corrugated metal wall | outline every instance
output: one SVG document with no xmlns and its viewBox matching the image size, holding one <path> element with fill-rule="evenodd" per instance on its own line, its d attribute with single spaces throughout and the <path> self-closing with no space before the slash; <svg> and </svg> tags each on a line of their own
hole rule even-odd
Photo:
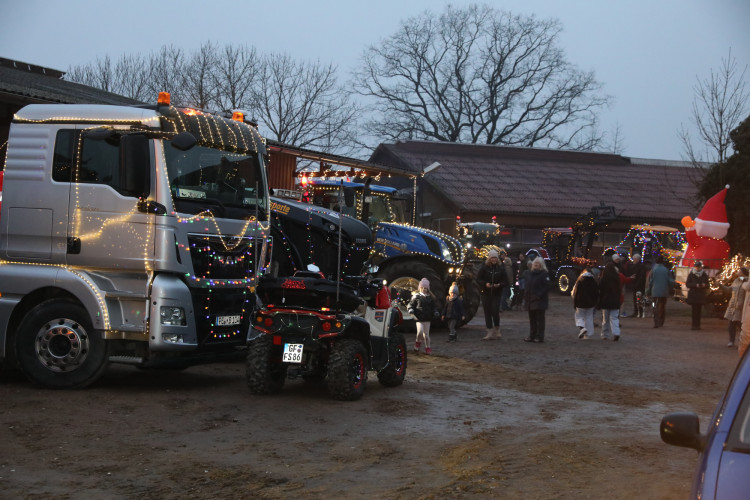
<svg viewBox="0 0 750 500">
<path fill-rule="evenodd" d="M 271 152 L 267 174 L 270 189 L 295 189 L 294 181 L 296 176 L 296 156 L 278 152 Z"/>
</svg>

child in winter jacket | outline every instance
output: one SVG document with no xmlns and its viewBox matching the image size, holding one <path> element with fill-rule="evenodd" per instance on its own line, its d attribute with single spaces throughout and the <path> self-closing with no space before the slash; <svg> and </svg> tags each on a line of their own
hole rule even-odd
<svg viewBox="0 0 750 500">
<path fill-rule="evenodd" d="M 465 320 L 465 316 L 463 300 L 459 295 L 459 289 L 457 284 L 453 283 L 451 287 L 442 312 L 441 320 L 443 321 L 448 320 L 449 334 L 447 342 L 456 342 L 457 338 L 456 327 L 457 320 Z"/>
<path fill-rule="evenodd" d="M 419 282 L 418 293 L 413 295 L 407 307 L 408 312 L 415 316 L 416 320 L 417 335 L 414 350 L 417 353 L 420 349 L 421 343 L 424 342 L 426 354 L 431 354 L 430 339 L 430 326 L 432 319 L 435 319 L 436 312 L 434 299 L 430 290 L 430 282 L 426 277 Z"/>
</svg>

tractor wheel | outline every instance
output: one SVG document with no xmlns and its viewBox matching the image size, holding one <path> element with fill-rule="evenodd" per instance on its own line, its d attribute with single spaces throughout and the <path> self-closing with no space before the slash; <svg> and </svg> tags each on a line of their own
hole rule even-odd
<svg viewBox="0 0 750 500">
<path fill-rule="evenodd" d="M 430 282 L 430 289 L 435 298 L 435 305 L 438 312 L 442 310 L 447 293 L 445 284 L 435 270 L 423 262 L 417 261 L 402 261 L 385 267 L 378 272 L 377 277 L 386 280 L 391 291 L 391 296 L 402 298 L 408 303 L 410 296 L 418 291 L 418 286 L 421 279 L 426 277 Z M 416 331 L 415 320 L 406 320 L 398 329 L 405 331 Z"/>
<path fill-rule="evenodd" d="M 28 312 L 19 326 L 16 341 L 16 356 L 21 369 L 28 379 L 41 386 L 53 389 L 72 389 L 86 387 L 98 379 L 108 364 L 110 344 L 99 334 L 95 333 L 86 310 L 76 302 L 64 299 L 52 299 L 39 304 Z"/>
<path fill-rule="evenodd" d="M 356 400 L 360 398 L 364 391 L 367 378 L 367 366 L 366 362 L 367 352 L 361 342 L 351 339 L 341 339 L 332 348 L 328 363 L 328 367 L 325 380 L 328 391 L 331 397 L 340 400 Z"/>
<path fill-rule="evenodd" d="M 572 270 L 565 270 L 561 271 L 558 277 L 558 286 L 559 292 L 563 295 L 570 295 L 573 287 L 577 278 L 576 272 Z"/>
<path fill-rule="evenodd" d="M 464 281 L 463 300 L 465 316 L 466 320 L 459 320 L 456 325 L 458 327 L 465 325 L 476 315 L 481 302 L 481 296 L 479 287 L 475 280 L 475 276 L 470 276 Z"/>
<path fill-rule="evenodd" d="M 246 382 L 251 393 L 256 394 L 275 394 L 281 391 L 285 381 L 287 368 L 281 361 L 281 354 L 278 348 L 275 348 L 272 343 L 272 337 L 267 335 L 262 335 L 249 343 L 246 364 Z"/>
<path fill-rule="evenodd" d="M 380 384 L 387 387 L 393 387 L 401 385 L 405 377 L 407 364 L 407 354 L 406 341 L 401 333 L 391 332 L 388 339 L 388 363 L 386 367 L 377 374 Z"/>
</svg>

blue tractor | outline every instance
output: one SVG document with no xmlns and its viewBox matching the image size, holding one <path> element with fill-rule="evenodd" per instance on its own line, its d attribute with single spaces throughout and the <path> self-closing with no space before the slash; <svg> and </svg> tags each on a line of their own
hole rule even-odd
<svg viewBox="0 0 750 500">
<path fill-rule="evenodd" d="M 368 224 L 372 231 L 374 241 L 368 262 L 370 270 L 376 277 L 386 280 L 395 299 L 403 305 L 417 289 L 419 281 L 425 277 L 431 282 L 431 290 L 441 306 L 444 302 L 452 283 L 457 282 L 464 300 L 467 322 L 473 317 L 479 306 L 479 291 L 472 277 L 464 274 L 464 248 L 458 239 L 436 231 L 411 225 L 406 222 L 405 200 L 399 199 L 395 188 L 370 184 L 370 178 L 364 182 L 347 182 L 340 179 L 308 178 L 301 186 L 303 200 L 319 206 L 339 210 Z M 343 186 L 348 202 L 340 208 L 340 191 Z"/>
</svg>

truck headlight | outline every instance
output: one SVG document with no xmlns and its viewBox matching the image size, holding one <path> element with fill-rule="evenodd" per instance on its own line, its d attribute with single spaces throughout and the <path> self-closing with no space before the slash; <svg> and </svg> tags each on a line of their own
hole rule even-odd
<svg viewBox="0 0 750 500">
<path fill-rule="evenodd" d="M 160 311 L 160 317 L 162 325 L 174 326 L 186 326 L 186 319 L 184 310 L 182 307 L 170 306 L 161 306 Z"/>
</svg>

